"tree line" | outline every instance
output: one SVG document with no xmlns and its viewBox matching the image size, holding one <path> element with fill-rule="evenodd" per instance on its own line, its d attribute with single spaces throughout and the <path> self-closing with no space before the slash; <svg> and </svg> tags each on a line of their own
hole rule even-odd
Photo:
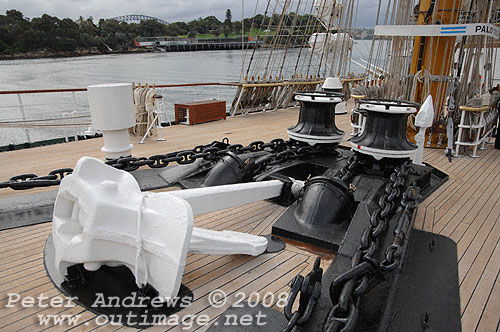
<svg viewBox="0 0 500 332">
<path fill-rule="evenodd" d="M 134 38 L 159 36 L 186 37 L 192 38 L 199 37 L 237 36 L 242 34 L 242 25 L 245 32 L 254 31 L 260 28 L 277 26 L 280 20 L 279 15 L 265 16 L 259 14 L 254 17 L 246 18 L 242 21 L 233 21 L 230 8 L 226 12 L 225 19 L 221 22 L 215 15 L 186 22 L 174 22 L 166 25 L 154 20 L 148 20 L 137 23 L 118 22 L 114 19 L 100 19 L 96 25 L 92 17 L 74 20 L 67 18 L 60 19 L 56 17 L 45 14 L 40 17 L 26 18 L 20 11 L 13 9 L 0 16 L 0 55 L 43 51 L 62 52 L 73 52 L 84 49 L 88 50 L 93 48 L 103 52 L 114 50 L 126 50 L 134 46 L 133 42 Z M 311 18 L 307 15 L 299 16 L 294 17 L 295 25 L 305 24 Z M 286 26 L 292 19 L 286 18 L 282 20 Z"/>
</svg>

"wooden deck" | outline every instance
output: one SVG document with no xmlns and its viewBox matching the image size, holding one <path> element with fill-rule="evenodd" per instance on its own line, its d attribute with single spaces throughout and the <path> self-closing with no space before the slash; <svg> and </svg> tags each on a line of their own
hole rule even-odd
<svg viewBox="0 0 500 332">
<path fill-rule="evenodd" d="M 441 150 L 425 150 L 425 160 L 450 175 L 450 180 L 418 207 L 415 227 L 451 237 L 458 245 L 460 292 L 463 331 L 498 331 L 500 320 L 500 173 L 500 151 L 488 146 L 488 150 L 480 153 L 481 159 L 462 157 L 448 163 Z M 48 297 L 44 304 L 60 294 L 52 285 L 45 273 L 42 254 L 44 243 L 51 230 L 51 223 L 0 231 L 0 331 L 7 331 L 116 331 L 127 331 L 132 329 L 112 325 L 96 326 L 95 315 L 77 306 L 72 308 L 38 307 L 22 308 L 19 304 L 12 308 L 6 308 L 8 293 L 19 293 L 22 297 L 43 295 Z M 183 281 L 194 292 L 195 300 L 192 306 L 183 310 L 183 314 L 208 314 L 213 322 L 231 303 L 237 300 L 237 292 L 266 294 L 270 292 L 277 294 L 288 290 L 287 283 L 298 273 L 309 271 L 316 255 L 288 244 L 286 250 L 276 254 L 267 254 L 255 258 L 235 255 L 223 256 L 189 255 Z M 296 123 L 298 113 L 296 108 L 237 117 L 195 126 L 176 126 L 164 129 L 165 142 L 148 141 L 145 145 L 137 145 L 138 139 L 134 139 L 134 156 L 146 156 L 188 148 L 226 137 L 233 143 L 248 143 L 257 139 L 266 141 L 278 137 L 286 138 L 286 128 Z M 5 153 L 0 153 L 0 181 L 21 173 L 45 174 L 52 169 L 63 167 L 73 167 L 78 158 L 85 155 L 101 158 L 102 138 L 86 141 Z M 263 201 L 200 216 L 195 219 L 196 226 L 218 230 L 226 229 L 259 234 L 269 234 L 274 221 L 280 216 L 284 209 Z M 49 314 L 74 315 L 78 318 L 78 325 L 40 326 L 37 316 Z M 210 307 L 207 298 L 210 291 L 217 288 L 224 290 L 230 297 L 226 307 L 217 309 Z M 338 117 L 338 126 L 350 134 L 349 115 Z M 27 193 L 3 189 L 0 193 L 0 198 Z M 168 326 L 148 329 L 148 331 L 167 331 Z M 195 327 L 189 330 L 205 331 L 208 326 Z M 323 265 L 328 266 L 332 260 L 324 260 Z M 169 330 L 182 331 L 181 326 Z"/>
</svg>

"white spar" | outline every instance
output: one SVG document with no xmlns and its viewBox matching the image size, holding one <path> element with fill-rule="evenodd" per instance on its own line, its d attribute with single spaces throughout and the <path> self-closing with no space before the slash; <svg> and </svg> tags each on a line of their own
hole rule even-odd
<svg viewBox="0 0 500 332">
<path fill-rule="evenodd" d="M 241 254 L 258 255 L 264 252 L 267 246 L 267 239 L 263 237 L 235 232 L 225 231 L 219 232 L 193 227 L 193 215 L 204 213 L 281 195 L 282 182 L 276 180 L 161 193 L 141 192 L 135 179 L 131 174 L 111 167 L 94 158 L 84 157 L 78 161 L 73 173 L 62 180 L 56 200 L 53 215 L 52 234 L 54 242 L 56 267 L 62 275 L 66 275 L 68 266 L 82 263 L 87 270 L 95 271 L 103 265 L 113 266 L 125 265 L 133 272 L 139 287 L 149 283 L 158 291 L 161 298 L 176 296 L 179 289 L 188 252 L 206 254 Z"/>
</svg>

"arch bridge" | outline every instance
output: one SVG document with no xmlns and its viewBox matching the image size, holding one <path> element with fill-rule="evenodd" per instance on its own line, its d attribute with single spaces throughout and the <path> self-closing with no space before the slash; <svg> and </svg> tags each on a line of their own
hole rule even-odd
<svg viewBox="0 0 500 332">
<path fill-rule="evenodd" d="M 135 14 L 128 14 L 130 15 L 126 15 L 114 17 L 111 19 L 114 19 L 120 22 L 135 23 L 140 23 L 140 21 L 153 20 L 166 25 L 168 22 L 164 20 L 158 18 L 145 15 Z"/>
</svg>

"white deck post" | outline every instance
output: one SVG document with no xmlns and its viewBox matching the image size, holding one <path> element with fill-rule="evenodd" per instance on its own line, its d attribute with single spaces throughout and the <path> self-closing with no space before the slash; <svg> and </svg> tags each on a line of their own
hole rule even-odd
<svg viewBox="0 0 500 332">
<path fill-rule="evenodd" d="M 22 98 L 20 94 L 17 94 L 18 98 L 19 106 L 21 112 L 21 116 L 23 121 L 26 121 L 26 118 L 24 106 L 22 100 Z M 29 129 L 26 128 L 25 131 L 26 139 L 28 143 L 31 143 L 29 132 Z"/>
</svg>

